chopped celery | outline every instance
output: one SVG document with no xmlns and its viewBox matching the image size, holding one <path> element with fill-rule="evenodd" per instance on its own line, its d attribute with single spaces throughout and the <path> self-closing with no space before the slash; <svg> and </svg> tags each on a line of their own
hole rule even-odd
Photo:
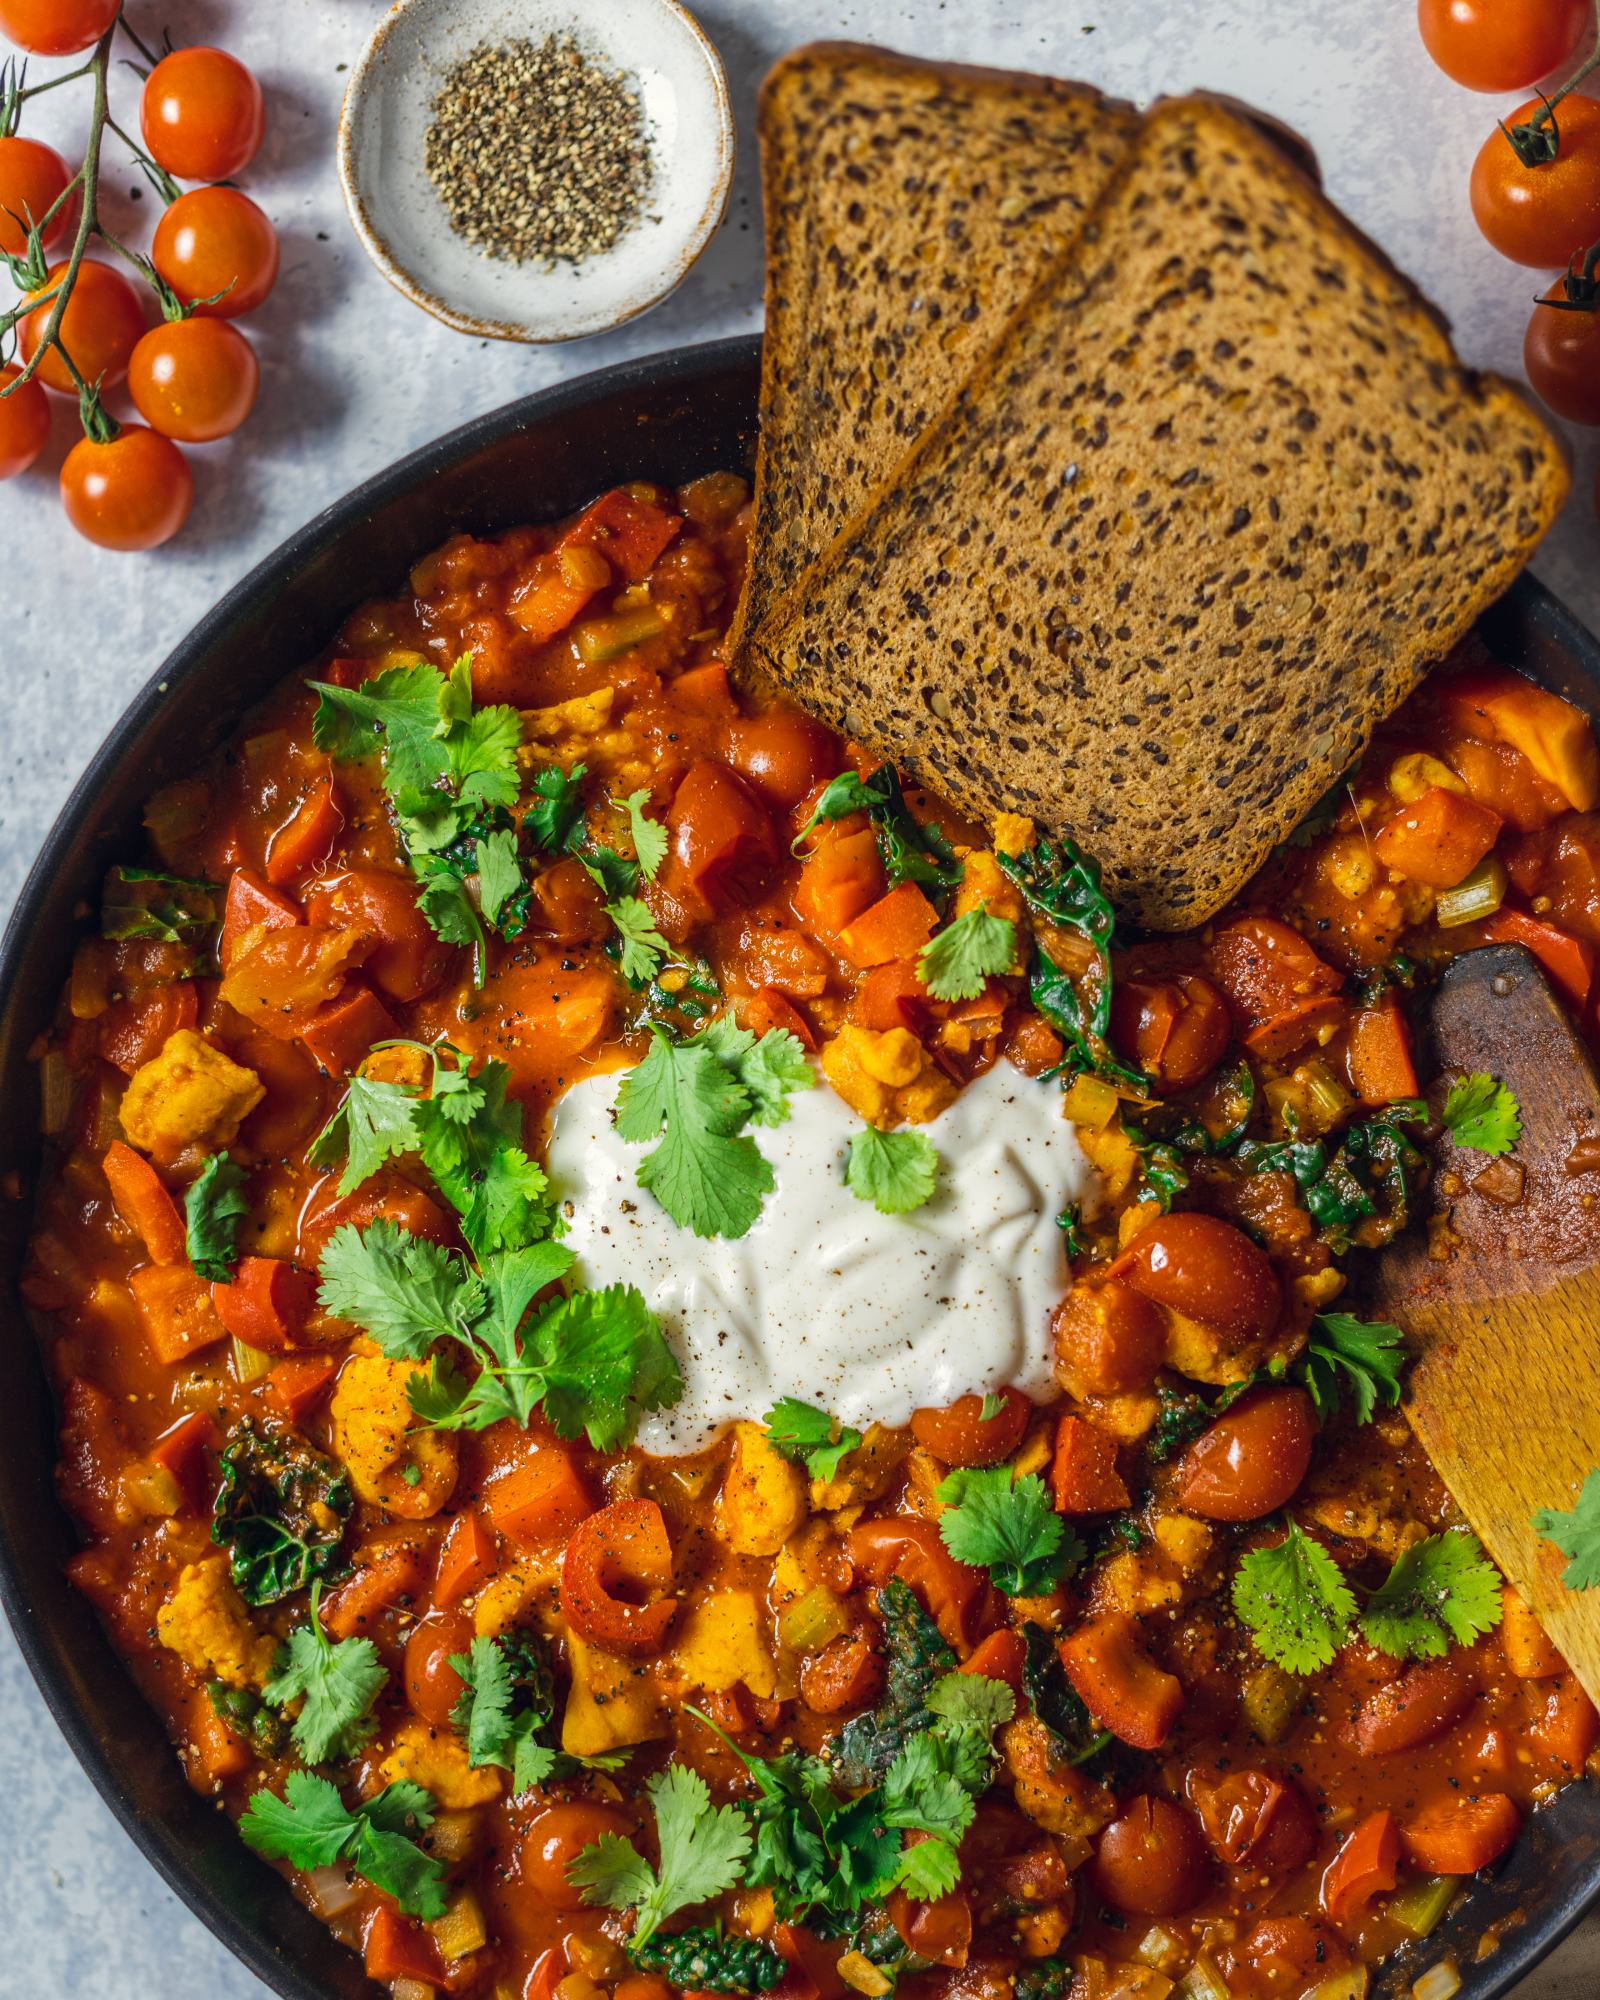
<svg viewBox="0 0 1600 2000">
<path fill-rule="evenodd" d="M 1502 906 L 1507 887 L 1507 873 L 1500 860 L 1491 853 L 1455 888 L 1439 892 L 1435 906 L 1436 921 L 1441 928 L 1456 927 L 1491 916 Z"/>
<path fill-rule="evenodd" d="M 1413 1936 L 1419 1938 L 1427 1937 L 1439 1923 L 1460 1885 L 1460 1878 L 1446 1875 L 1416 1882 L 1390 1900 L 1386 1913 Z"/>
<path fill-rule="evenodd" d="M 621 616 L 588 620 L 577 627 L 574 636 L 580 658 L 590 666 L 608 663 L 635 647 L 666 632 L 666 622 L 657 608 L 651 605 Z"/>
<path fill-rule="evenodd" d="M 815 1653 L 849 1629 L 849 1620 L 840 1599 L 825 1587 L 817 1586 L 785 1610 L 780 1619 L 780 1635 L 785 1645 L 798 1653 Z"/>
</svg>

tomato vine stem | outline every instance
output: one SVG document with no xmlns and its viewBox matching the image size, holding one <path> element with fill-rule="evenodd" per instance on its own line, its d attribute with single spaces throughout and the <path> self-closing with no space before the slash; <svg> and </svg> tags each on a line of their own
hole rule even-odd
<svg viewBox="0 0 1600 2000">
<path fill-rule="evenodd" d="M 1600 68 L 1600 36 L 1597 36 L 1596 45 L 1578 69 L 1549 97 L 1543 97 L 1542 108 L 1528 122 L 1510 126 L 1498 120 L 1500 130 L 1525 166 L 1534 167 L 1551 163 L 1558 157 L 1560 137 L 1555 111 L 1561 102 L 1592 73 Z"/>
</svg>

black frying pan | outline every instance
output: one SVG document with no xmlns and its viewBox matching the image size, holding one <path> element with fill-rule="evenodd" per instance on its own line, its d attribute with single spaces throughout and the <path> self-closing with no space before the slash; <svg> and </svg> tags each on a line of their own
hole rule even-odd
<svg viewBox="0 0 1600 2000">
<path fill-rule="evenodd" d="M 752 336 L 624 364 L 515 402 L 414 453 L 316 518 L 237 585 L 183 642 L 109 735 L 45 841 L 0 946 L 0 1187 L 32 1188 L 38 1179 L 37 1088 L 26 1050 L 51 1018 L 83 920 L 107 865 L 137 848 L 142 804 L 155 788 L 190 771 L 287 672 L 319 652 L 346 613 L 366 597 L 393 594 L 412 559 L 459 531 L 482 535 L 573 511 L 607 485 L 642 476 L 668 483 L 753 460 L 759 345 Z M 46 1702 L 92 1780 L 142 1851 L 193 1912 L 284 2000 L 369 2000 L 381 1990 L 238 1838 L 230 1822 L 186 1786 L 167 1736 L 62 1569 L 77 1545 L 73 1526 L 53 1497 L 54 1416 L 35 1337 L 15 1293 L 30 1219 L 27 1200 L 0 1201 L 0 1329 L 9 1362 L 0 1403 L 0 1596 Z M 1463 2000 L 1498 2000 L 1600 1897 L 1600 1794 L 1579 1783 L 1533 1817 L 1513 1855 L 1416 1954 L 1387 1967 L 1375 1986 L 1379 2000 L 1402 2000 L 1418 1970 L 1453 1948 L 1464 1972 Z M 1483 623 L 1498 657 L 1600 711 L 1600 645 L 1539 585 L 1523 579 Z M 1475 1944 L 1486 1926 L 1517 1912 L 1497 1953 L 1474 1967 Z"/>
</svg>

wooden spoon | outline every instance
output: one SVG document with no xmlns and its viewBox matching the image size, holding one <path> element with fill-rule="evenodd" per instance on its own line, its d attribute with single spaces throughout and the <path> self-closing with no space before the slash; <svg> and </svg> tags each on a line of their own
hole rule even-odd
<svg viewBox="0 0 1600 2000">
<path fill-rule="evenodd" d="M 1488 1072 L 1512 1089 L 1520 1105 L 1523 1133 L 1514 1153 L 1496 1161 L 1443 1140 L 1418 1227 L 1377 1257 L 1369 1294 L 1377 1313 L 1405 1329 L 1418 1356 L 1409 1377 L 1404 1413 L 1464 1515 L 1508 1580 L 1534 1611 L 1592 1699 L 1600 1704 L 1600 1589 L 1574 1593 L 1559 1581 L 1566 1559 L 1532 1529 L 1537 1508 L 1571 1509 L 1588 1472 L 1600 1466 L 1600 1082 L 1593 1061 L 1533 958 L 1521 946 L 1490 946 L 1456 958 L 1440 977 L 1420 1026 L 1425 1074 Z M 1508 1204 L 1507 1174 L 1509 1161 L 1522 1166 L 1523 1199 Z"/>
</svg>

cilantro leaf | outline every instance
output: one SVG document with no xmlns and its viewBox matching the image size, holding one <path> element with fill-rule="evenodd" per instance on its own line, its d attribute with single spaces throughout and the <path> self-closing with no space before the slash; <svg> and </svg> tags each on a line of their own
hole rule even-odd
<svg viewBox="0 0 1600 2000">
<path fill-rule="evenodd" d="M 1329 1552 L 1292 1522 L 1282 1543 L 1249 1551 L 1241 1560 L 1233 1588 L 1233 1604 L 1262 1655 L 1293 1674 L 1309 1674 L 1328 1666 L 1348 1637 L 1357 1601 Z"/>
<path fill-rule="evenodd" d="M 801 1042 L 787 1030 L 769 1029 L 758 1040 L 750 1030 L 741 1028 L 725 1014 L 709 1022 L 700 1037 L 748 1093 L 751 1103 L 749 1121 L 759 1126 L 778 1127 L 790 1117 L 789 1096 L 795 1091 L 815 1088 L 815 1077 Z"/>
<path fill-rule="evenodd" d="M 350 1078 L 343 1101 L 307 1151 L 310 1164 L 327 1168 L 343 1157 L 346 1163 L 339 1182 L 340 1194 L 350 1194 L 390 1159 L 417 1149 L 419 1141 L 415 1118 L 416 1097 L 401 1084 L 356 1074 Z"/>
<path fill-rule="evenodd" d="M 1561 1579 L 1568 1589 L 1585 1590 L 1600 1586 L 1600 1470 L 1592 1470 L 1587 1476 L 1574 1507 L 1570 1510 L 1538 1509 L 1531 1519 L 1534 1530 L 1569 1558 Z"/>
<path fill-rule="evenodd" d="M 587 767 L 579 763 L 568 772 L 555 765 L 540 770 L 532 781 L 531 794 L 523 819 L 523 829 L 537 845 L 550 854 L 559 855 L 569 851 L 583 815 L 582 786 Z"/>
<path fill-rule="evenodd" d="M 526 887 L 515 833 L 506 828 L 492 832 L 477 841 L 475 853 L 481 911 L 485 921 L 496 928 L 502 927 L 502 917 Z"/>
<path fill-rule="evenodd" d="M 931 1837 L 903 1847 L 894 1880 L 911 1897 L 919 1901 L 934 1902 L 952 1893 L 960 1879 L 960 1860 L 956 1848 L 945 1838 Z"/>
<path fill-rule="evenodd" d="M 676 1222 L 703 1237 L 742 1237 L 759 1215 L 762 1199 L 776 1185 L 772 1167 L 750 1138 L 740 1133 L 752 1110 L 751 1094 L 702 1037 L 680 1043 L 656 1027 L 645 1059 L 625 1075 L 618 1093 L 616 1130 L 629 1143 L 646 1143 L 662 1134 L 661 1140 L 639 1165 L 638 1179 Z"/>
<path fill-rule="evenodd" d="M 641 898 L 628 896 L 604 906 L 605 913 L 614 926 L 621 941 L 620 967 L 623 976 L 632 986 L 648 985 L 656 976 L 673 948 L 656 928 L 653 913 Z"/>
<path fill-rule="evenodd" d="M 617 1452 L 632 1436 L 641 1412 L 670 1407 L 680 1399 L 685 1384 L 676 1359 L 642 1295 L 633 1287 L 618 1284 L 598 1290 L 580 1290 L 546 1308 L 524 1337 L 527 1369 L 537 1385 L 545 1415 L 560 1435 L 571 1438 L 584 1431 L 596 1451 Z"/>
<path fill-rule="evenodd" d="M 440 695 L 437 734 L 444 748 L 446 770 L 463 805 L 476 808 L 491 806 L 510 808 L 516 801 L 521 783 L 516 754 L 522 738 L 521 716 L 513 706 L 502 704 L 474 706 L 471 672 L 471 653 L 458 658 Z"/>
<path fill-rule="evenodd" d="M 349 1223 L 336 1230 L 322 1255 L 319 1300 L 325 1310 L 366 1330 L 390 1359 L 421 1360 L 438 1337 L 463 1338 L 466 1326 L 484 1309 L 485 1287 L 460 1256 L 427 1239 L 409 1233 L 384 1217 L 362 1230 Z"/>
<path fill-rule="evenodd" d="M 836 1478 L 842 1459 L 863 1442 L 860 1430 L 838 1424 L 827 1412 L 794 1398 L 783 1397 L 763 1417 L 771 1444 L 786 1458 L 804 1464 L 810 1478 L 826 1482 Z"/>
<path fill-rule="evenodd" d="M 1422 1540 L 1399 1557 L 1384 1584 L 1370 1598 L 1360 1623 L 1363 1634 L 1376 1648 L 1398 1659 L 1430 1659 L 1446 1652 L 1452 1642 L 1466 1645 L 1498 1625 L 1501 1613 L 1501 1578 L 1475 1537 L 1465 1530 L 1451 1530 Z"/>
<path fill-rule="evenodd" d="M 419 1146 L 425 1167 L 460 1217 L 462 1233 L 474 1255 L 481 1260 L 500 1251 L 520 1248 L 549 1234 L 556 1218 L 547 1201 L 548 1177 L 523 1149 L 523 1111 L 507 1094 L 511 1074 L 506 1065 L 491 1060 L 469 1075 L 463 1068 L 447 1069 L 436 1058 L 432 1092 L 416 1111 Z"/>
<path fill-rule="evenodd" d="M 644 808 L 650 801 L 649 789 L 640 789 L 622 799 L 621 804 L 628 814 L 631 833 L 640 870 L 647 881 L 654 881 L 668 850 L 668 834 L 663 824 L 645 817 Z"/>
<path fill-rule="evenodd" d="M 1348 1391 L 1356 1424 L 1363 1425 L 1371 1421 L 1378 1405 L 1397 1406 L 1401 1396 L 1401 1375 L 1407 1359 L 1401 1330 L 1386 1322 L 1363 1322 L 1347 1312 L 1323 1313 L 1314 1320 L 1307 1349 L 1296 1370 L 1303 1378 L 1319 1419 L 1325 1422 L 1338 1413 L 1344 1391 Z"/>
<path fill-rule="evenodd" d="M 186 1240 L 185 1253 L 196 1274 L 207 1281 L 226 1284 L 232 1281 L 240 1222 L 250 1210 L 242 1191 L 248 1175 L 223 1152 L 211 1155 L 185 1195 Z"/>
<path fill-rule="evenodd" d="M 283 1707 L 297 1700 L 303 1704 L 292 1725 L 292 1742 L 308 1764 L 355 1756 L 373 1734 L 372 1704 L 389 1678 L 372 1640 L 358 1636 L 331 1643 L 321 1626 L 319 1612 L 321 1580 L 312 1583 L 308 1623 L 292 1629 L 276 1657 L 273 1676 L 262 1690 L 266 1701 Z"/>
<path fill-rule="evenodd" d="M 391 1784 L 370 1799 L 348 1810 L 330 1780 L 302 1770 L 290 1773 L 281 1798 L 266 1789 L 254 1793 L 238 1827 L 247 1844 L 268 1858 L 283 1859 L 298 1869 L 310 1870 L 344 1861 L 375 1886 L 395 1897 L 403 1913 L 431 1920 L 444 1914 L 443 1861 L 423 1851 L 410 1835 L 427 1830 L 435 1815 L 435 1801 L 422 1786 L 406 1781 Z"/>
<path fill-rule="evenodd" d="M 423 792 L 445 774 L 445 761 L 436 736 L 444 678 L 432 664 L 418 660 L 414 665 L 389 668 L 352 690 L 312 680 L 309 685 L 320 696 L 313 723 L 313 742 L 337 761 L 358 760 L 384 752 L 387 783 L 394 787 Z"/>
<path fill-rule="evenodd" d="M 930 1200 L 935 1190 L 941 1160 L 930 1138 L 918 1130 L 883 1131 L 869 1125 L 851 1136 L 845 1175 L 846 1184 L 859 1199 L 870 1200 L 882 1214 L 910 1213 Z"/>
<path fill-rule="evenodd" d="M 473 1639 L 468 1655 L 451 1655 L 450 1662 L 466 1688 L 451 1718 L 465 1737 L 469 1764 L 475 1768 L 490 1764 L 511 1770 L 514 1796 L 549 1778 L 556 1766 L 557 1752 L 537 1739 L 551 1721 L 551 1685 L 548 1669 L 534 1653 L 531 1641 L 523 1638 L 502 1639 L 481 1635 Z"/>
<path fill-rule="evenodd" d="M 1450 1085 L 1443 1112 L 1443 1124 L 1461 1146 L 1495 1156 L 1512 1151 L 1521 1137 L 1520 1109 L 1510 1088 L 1487 1074 L 1475 1073 Z"/>
<path fill-rule="evenodd" d="M 567 1870 L 568 1880 L 583 1891 L 584 1902 L 637 1911 L 632 1943 L 641 1946 L 678 1910 L 711 1900 L 743 1880 L 743 1864 L 751 1848 L 751 1832 L 742 1812 L 735 1806 L 713 1806 L 705 1780 L 686 1766 L 671 1766 L 649 1778 L 645 1788 L 655 1812 L 659 1867 L 653 1870 L 628 1840 L 609 1834 L 584 1849 Z"/>
<path fill-rule="evenodd" d="M 917 961 L 923 983 L 935 999 L 948 1002 L 977 998 L 983 991 L 988 977 L 1012 971 L 1016 960 L 1016 925 L 1012 920 L 991 915 L 983 902 L 935 934 L 922 948 Z"/>
<path fill-rule="evenodd" d="M 1053 1507 L 1043 1482 L 1035 1473 L 1014 1478 L 1011 1466 L 1002 1465 L 987 1469 L 958 1469 L 948 1474 L 937 1489 L 937 1498 L 948 1503 L 938 1522 L 942 1541 L 956 1559 L 987 1570 L 995 1587 L 1012 1596 L 1040 1596 L 1053 1589 L 1071 1563 L 1081 1560 L 1085 1551 Z"/>
</svg>

